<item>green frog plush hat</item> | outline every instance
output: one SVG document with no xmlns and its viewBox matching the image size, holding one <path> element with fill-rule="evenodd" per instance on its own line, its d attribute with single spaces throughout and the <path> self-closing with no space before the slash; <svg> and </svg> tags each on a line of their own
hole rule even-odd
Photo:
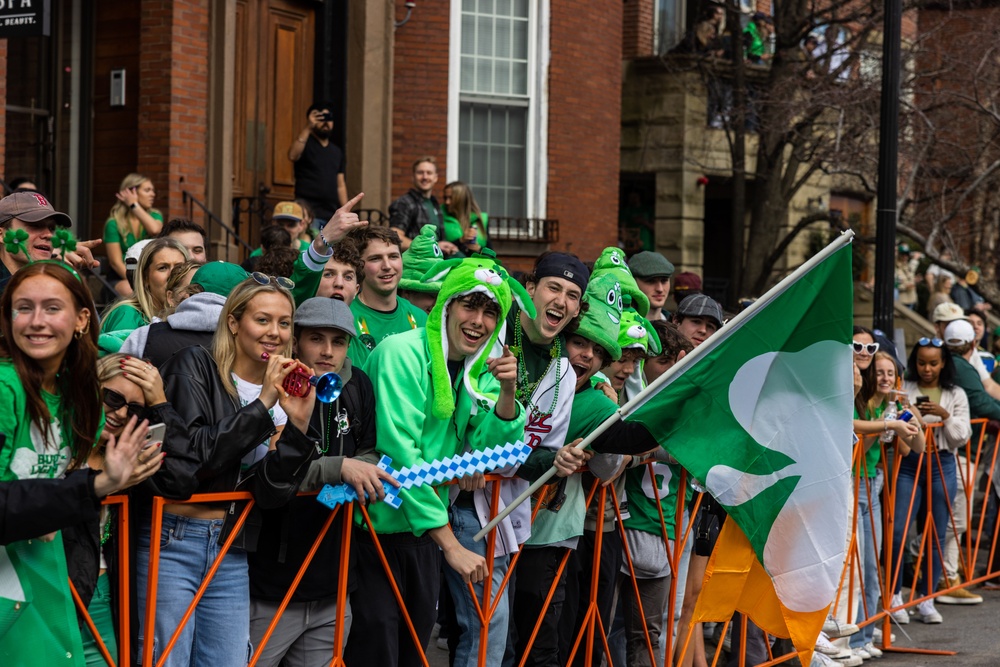
<svg viewBox="0 0 1000 667">
<path fill-rule="evenodd" d="M 649 299 L 639 288 L 627 264 L 624 252 L 618 247 L 608 247 L 602 253 L 595 263 L 592 274 L 592 278 L 605 273 L 610 273 L 620 282 L 622 295 L 629 295 L 632 299 L 633 308 L 643 317 L 647 315 L 649 308 Z"/>
<path fill-rule="evenodd" d="M 417 292 L 437 294 L 442 284 L 438 282 L 427 283 L 422 280 L 424 275 L 440 262 L 445 260 L 443 254 L 437 242 L 437 227 L 429 224 L 422 227 L 420 233 L 412 242 L 410 246 L 402 255 L 402 272 L 399 284 L 399 289 Z"/>
<path fill-rule="evenodd" d="M 445 313 L 453 300 L 477 292 L 484 293 L 497 303 L 500 309 L 497 326 L 489 338 L 484 339 L 477 351 L 465 358 L 464 384 L 481 408 L 494 404 L 497 396 L 488 396 L 479 391 L 478 379 L 494 345 L 513 301 L 531 317 L 535 316 L 534 305 L 527 291 L 502 268 L 492 251 L 486 250 L 469 258 L 446 260 L 436 264 L 424 275 L 423 283 L 440 282 L 441 286 L 436 303 L 429 314 L 426 327 L 430 351 L 433 394 L 433 417 L 440 419 L 450 419 L 455 409 L 447 363 L 449 355 Z"/>
<path fill-rule="evenodd" d="M 609 361 L 615 361 L 621 358 L 622 349 L 619 343 L 619 331 L 622 315 L 623 302 L 620 283 L 610 271 L 591 278 L 584 296 L 584 301 L 589 305 L 586 313 L 582 315 L 575 333 L 603 347 L 609 355 Z"/>
<path fill-rule="evenodd" d="M 619 328 L 618 342 L 622 349 L 639 348 L 645 354 L 659 355 L 661 351 L 659 337 L 655 334 L 652 324 L 631 307 L 631 297 L 623 294 L 623 301 L 624 307 Z"/>
</svg>

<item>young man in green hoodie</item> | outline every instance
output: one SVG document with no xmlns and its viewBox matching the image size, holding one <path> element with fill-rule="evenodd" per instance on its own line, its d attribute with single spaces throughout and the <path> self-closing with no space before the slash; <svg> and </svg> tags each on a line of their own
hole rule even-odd
<svg viewBox="0 0 1000 667">
<path fill-rule="evenodd" d="M 512 301 L 512 280 L 492 259 L 472 258 L 442 263 L 440 273 L 428 279 L 443 280 L 439 297 L 425 327 L 392 336 L 380 343 L 366 364 L 379 408 L 376 415 L 377 453 L 388 455 L 397 469 L 454 456 L 467 448 L 480 450 L 520 440 L 525 426 L 524 411 L 515 399 L 517 360 L 506 347 L 501 356 L 488 356 Z M 357 533 L 359 587 L 355 593 L 353 627 L 345 658 L 349 665 L 420 665 L 433 626 L 440 581 L 440 554 L 465 582 L 480 583 L 488 576 L 485 558 L 461 546 L 448 524 L 447 489 L 422 486 L 401 491 L 402 506 L 397 510 L 380 503 L 370 506 L 369 517 L 420 643 L 415 647 L 366 524 Z M 525 298 L 521 308 L 533 308 Z"/>
</svg>

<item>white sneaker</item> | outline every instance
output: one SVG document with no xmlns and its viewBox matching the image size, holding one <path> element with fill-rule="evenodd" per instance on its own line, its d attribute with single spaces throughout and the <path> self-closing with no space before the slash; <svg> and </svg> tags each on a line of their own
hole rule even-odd
<svg viewBox="0 0 1000 667">
<path fill-rule="evenodd" d="M 829 614 L 823 626 L 823 630 L 830 638 L 837 638 L 849 636 L 859 632 L 859 628 L 856 624 L 843 622 L 839 621 L 833 616 Z"/>
<path fill-rule="evenodd" d="M 830 656 L 834 656 L 841 653 L 841 649 L 830 642 L 825 633 L 821 633 L 817 639 L 814 649 L 817 652 Z"/>
<path fill-rule="evenodd" d="M 875 627 L 873 634 L 873 643 L 884 644 L 883 635 L 882 631 L 880 627 Z M 893 632 L 890 635 L 890 642 L 896 642 L 896 636 Z"/>
<path fill-rule="evenodd" d="M 853 647 L 851 650 L 853 654 L 857 656 L 862 658 L 862 660 L 867 660 L 872 658 L 871 654 L 863 647 Z"/>
<path fill-rule="evenodd" d="M 879 658 L 883 657 L 883 651 L 876 647 L 873 642 L 869 642 L 864 645 L 864 650 L 868 652 L 872 658 Z"/>
<path fill-rule="evenodd" d="M 943 618 L 939 612 L 938 613 L 931 598 L 918 604 L 916 608 L 919 619 L 926 624 L 939 624 L 943 622 Z"/>
<path fill-rule="evenodd" d="M 908 609 L 898 609 L 890 613 L 891 618 L 897 623 L 901 625 L 908 624 L 910 621 Z M 890 607 L 900 607 L 904 604 L 900 594 L 898 593 L 893 595 Z"/>
<path fill-rule="evenodd" d="M 825 655 L 821 653 L 814 652 L 810 666 L 811 667 L 840 667 L 841 663 L 837 662 Z"/>
</svg>

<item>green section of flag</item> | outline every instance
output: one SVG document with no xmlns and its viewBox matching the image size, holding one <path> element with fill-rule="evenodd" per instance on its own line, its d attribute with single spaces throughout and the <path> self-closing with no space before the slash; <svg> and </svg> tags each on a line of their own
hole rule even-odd
<svg viewBox="0 0 1000 667">
<path fill-rule="evenodd" d="M 44 542 L 36 539 L 9 544 L 5 550 L 10 559 L 0 559 L 0 580 L 6 583 L 0 596 L 0 665 L 35 665 L 81 667 L 85 664 L 83 647 L 74 603 L 69 590 L 67 568 L 61 534 L 57 533 L 55 540 Z M 16 589 L 23 590 L 25 601 L 20 600 Z M 19 586 L 12 584 L 15 576 Z"/>
<path fill-rule="evenodd" d="M 850 244 L 837 250 L 778 294 L 773 294 L 749 317 L 722 330 L 718 337 L 703 344 L 694 354 L 698 355 L 682 373 L 668 380 L 624 418 L 641 424 L 698 480 L 705 483 L 710 469 L 722 465 L 756 476 L 768 476 L 795 463 L 790 456 L 755 441 L 735 417 L 731 408 L 730 385 L 740 369 L 748 362 L 767 353 L 797 353 L 826 340 L 847 345 L 851 339 L 853 305 Z M 776 518 L 800 480 L 795 474 L 781 478 L 748 501 L 726 509 L 742 528 L 762 563 L 765 544 Z M 789 391 L 800 391 L 812 382 L 807 371 L 796 377 L 803 387 L 790 386 Z M 829 406 L 838 407 L 844 397 L 835 396 Z M 723 489 L 708 489 L 718 496 Z M 800 419 L 811 419 L 807 411 Z"/>
</svg>

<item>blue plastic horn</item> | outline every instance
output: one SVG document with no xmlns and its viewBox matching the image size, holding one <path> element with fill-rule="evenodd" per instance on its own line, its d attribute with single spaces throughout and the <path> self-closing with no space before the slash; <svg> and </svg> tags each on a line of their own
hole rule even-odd
<svg viewBox="0 0 1000 667">
<path fill-rule="evenodd" d="M 283 383 L 283 387 L 289 394 L 301 397 L 307 396 L 312 385 L 316 388 L 317 399 L 325 403 L 331 403 L 337 400 L 343 389 L 343 381 L 338 374 L 331 372 L 318 376 L 308 376 L 300 367 L 287 375 Z"/>
</svg>

